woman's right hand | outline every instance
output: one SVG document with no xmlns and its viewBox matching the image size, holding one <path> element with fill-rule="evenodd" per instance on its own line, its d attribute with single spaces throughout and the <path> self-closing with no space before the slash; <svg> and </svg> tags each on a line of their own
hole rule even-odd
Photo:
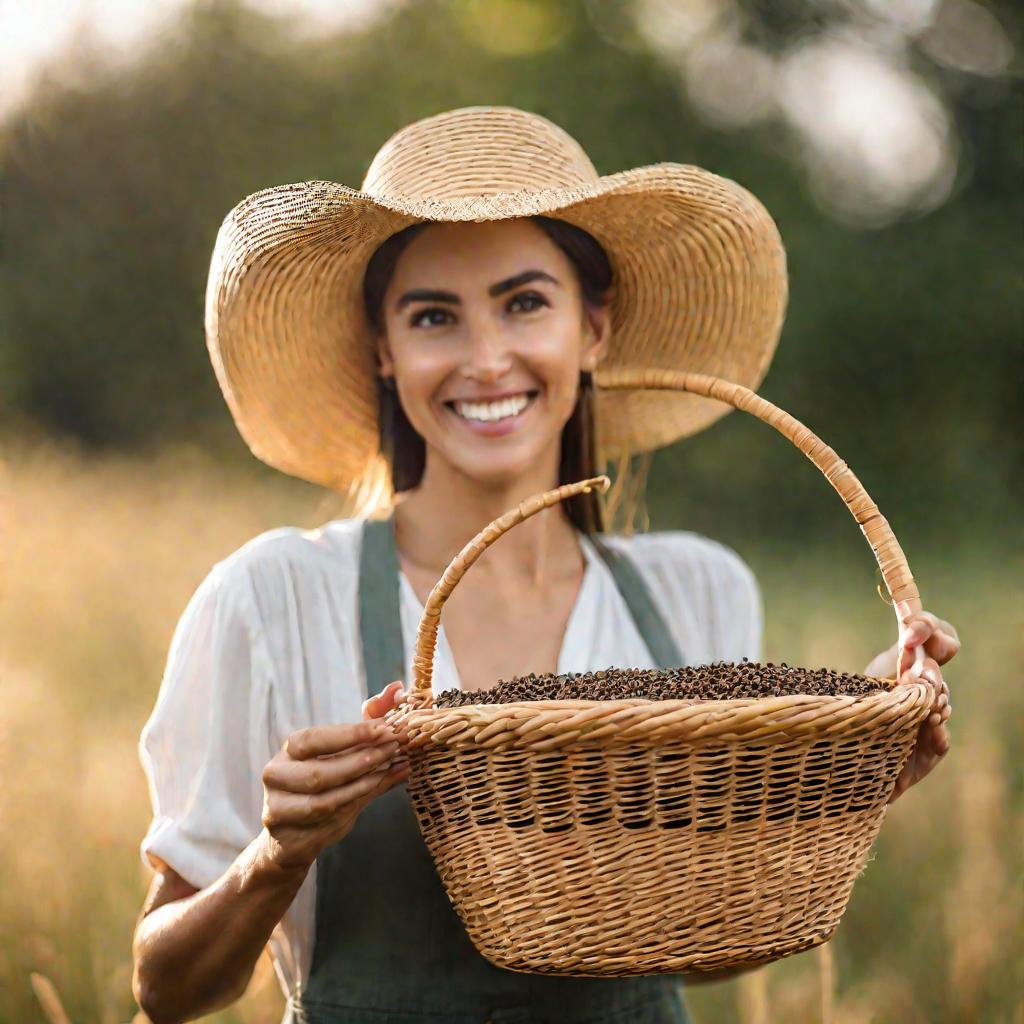
<svg viewBox="0 0 1024 1024">
<path fill-rule="evenodd" d="M 408 763 L 401 757 L 395 731 L 380 719 L 394 707 L 404 692 L 400 681 L 363 703 L 364 722 L 307 728 L 290 734 L 282 749 L 263 769 L 264 805 L 262 821 L 268 842 L 270 860 L 283 869 L 308 870 L 323 849 L 347 835 L 362 809 L 375 798 L 408 778 Z"/>
</svg>

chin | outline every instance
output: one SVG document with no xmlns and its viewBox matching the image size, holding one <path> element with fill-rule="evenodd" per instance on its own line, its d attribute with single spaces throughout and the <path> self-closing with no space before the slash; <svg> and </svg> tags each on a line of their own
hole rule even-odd
<svg viewBox="0 0 1024 1024">
<path fill-rule="evenodd" d="M 488 487 L 511 485 L 536 472 L 536 467 L 545 460 L 545 451 L 500 449 L 496 447 L 489 451 L 440 453 L 443 460 L 464 476 Z"/>
<path fill-rule="evenodd" d="M 531 473 L 536 464 L 536 460 L 523 460 L 493 459 L 485 461 L 476 460 L 458 465 L 458 469 L 467 477 L 489 487 L 511 486 Z"/>
</svg>

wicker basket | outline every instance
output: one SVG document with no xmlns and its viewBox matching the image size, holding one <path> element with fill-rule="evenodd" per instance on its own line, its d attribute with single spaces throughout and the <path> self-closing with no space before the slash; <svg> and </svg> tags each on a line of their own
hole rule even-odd
<svg viewBox="0 0 1024 1024">
<path fill-rule="evenodd" d="M 447 891 L 475 946 L 492 964 L 512 970 L 550 974 L 609 976 L 709 970 L 768 962 L 821 944 L 833 935 L 885 815 L 887 801 L 934 697 L 930 685 L 881 680 L 882 691 L 865 697 L 800 695 L 718 701 L 671 700 L 549 701 L 433 708 L 432 663 L 441 606 L 467 569 L 495 538 L 530 515 L 608 479 L 598 477 L 536 496 L 489 525 L 452 561 L 426 604 L 418 635 L 413 687 L 405 704 L 389 716 L 403 738 L 410 763 L 409 792 L 424 839 Z M 887 523 L 845 463 L 804 426 L 748 389 L 711 377 L 665 370 L 605 377 L 600 386 L 678 389 L 731 403 L 774 426 L 802 450 L 838 490 L 867 537 L 900 615 L 921 607 L 905 558 Z"/>
</svg>

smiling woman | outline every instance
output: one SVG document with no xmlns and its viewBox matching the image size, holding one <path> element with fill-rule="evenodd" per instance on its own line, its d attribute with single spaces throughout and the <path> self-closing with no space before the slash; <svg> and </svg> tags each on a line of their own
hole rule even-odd
<svg viewBox="0 0 1024 1024">
<path fill-rule="evenodd" d="M 348 495 L 352 513 L 311 531 L 286 527 L 261 535 L 219 563 L 201 583 L 179 622 L 141 750 L 155 813 L 140 852 L 157 874 L 135 936 L 136 994 L 153 1021 L 190 1019 L 236 1000 L 268 941 L 288 1003 L 288 1020 L 310 1024 L 523 1021 L 677 1024 L 687 1019 L 677 975 L 591 978 L 503 971 L 476 951 L 445 892 L 415 822 L 393 729 L 382 722 L 409 678 L 423 602 L 457 550 L 496 516 L 560 482 L 589 478 L 607 457 L 655 449 L 708 426 L 727 409 L 687 394 L 595 392 L 591 375 L 596 368 L 687 368 L 757 387 L 775 350 L 787 295 L 784 251 L 772 218 L 745 188 L 699 168 L 666 163 L 600 177 L 579 144 L 551 121 L 513 108 L 470 107 L 429 117 L 399 130 L 376 154 L 360 191 L 323 181 L 281 186 L 248 197 L 225 218 L 210 265 L 206 326 L 212 364 L 239 429 L 257 455 L 273 466 Z M 433 671 L 434 690 L 477 690 L 516 675 L 677 666 L 761 656 L 762 610 L 757 581 L 735 551 L 689 531 L 611 537 L 594 495 L 539 513 L 488 549 L 446 605 Z"/>
<path fill-rule="evenodd" d="M 382 362 L 378 388 L 383 450 L 389 462 L 394 490 L 400 494 L 421 485 L 426 461 L 426 436 L 414 427 L 405 409 L 416 393 L 414 380 L 396 381 L 396 359 L 413 374 L 422 361 L 415 360 L 440 342 L 439 358 L 464 359 L 458 343 L 488 344 L 489 332 L 509 332 L 534 367 L 544 339 L 570 354 L 580 348 L 589 331 L 595 342 L 580 358 L 579 382 L 558 392 L 572 394 L 572 407 L 561 434 L 557 480 L 561 484 L 596 475 L 591 370 L 603 350 L 601 339 L 608 329 L 607 305 L 613 276 L 606 252 L 589 233 L 567 222 L 536 215 L 528 219 L 479 224 L 413 225 L 388 238 L 369 259 L 363 285 L 365 308 Z M 534 403 L 547 397 L 543 379 L 504 381 L 498 366 L 496 382 L 487 382 L 487 370 L 474 382 L 464 376 L 449 385 L 453 393 L 436 398 L 462 425 L 484 437 L 506 437 L 522 428 Z M 593 492 L 569 500 L 568 515 L 577 528 L 590 534 L 603 526 L 599 497 Z M 493 283 L 481 280 L 481 271 L 491 265 L 485 253 L 499 246 L 507 247 L 512 264 L 526 268 Z M 417 279 L 458 283 L 464 292 L 428 287 L 405 287 Z M 563 346 L 565 333 L 582 335 Z M 385 317 L 385 294 L 394 300 Z M 501 349 L 514 359 L 511 341 Z M 402 272 L 396 278 L 395 269 L 401 258 Z M 430 236 L 412 246 L 413 241 L 423 234 Z"/>
<path fill-rule="evenodd" d="M 584 977 L 506 972 L 478 953 L 440 882 L 402 783 L 407 776 L 392 727 L 380 721 L 402 699 L 426 598 L 454 555 L 489 521 L 560 482 L 590 477 L 604 456 L 652 450 L 709 425 L 729 407 L 685 393 L 593 390 L 594 370 L 685 369 L 757 388 L 774 352 L 786 299 L 785 258 L 776 227 L 762 205 L 740 185 L 697 168 L 666 164 L 599 177 L 579 144 L 545 119 L 508 108 L 467 108 L 410 124 L 384 143 L 359 191 L 321 180 L 270 188 L 243 201 L 224 219 L 211 262 L 206 327 L 213 366 L 232 414 L 255 454 L 271 465 L 346 493 L 360 513 L 309 531 L 285 526 L 256 538 L 214 567 L 180 617 L 154 713 L 142 733 L 141 752 L 154 800 L 154 819 L 140 850 L 158 873 L 135 934 L 135 994 L 156 1024 L 199 1016 L 238 998 L 268 942 L 296 1024 L 412 1024 L 531 1020 L 585 1024 L 679 1024 L 687 1019 L 678 976 Z M 433 690 L 479 690 L 519 675 L 666 668 L 760 658 L 763 610 L 755 576 L 733 550 L 690 531 L 608 537 L 594 498 L 570 509 L 548 507 L 487 549 L 445 605 L 432 672 Z M 928 772 L 943 750 L 942 721 L 927 726 L 895 794 Z M 933 643 L 919 668 L 938 676 L 939 631 L 923 612 L 903 636 Z"/>
</svg>

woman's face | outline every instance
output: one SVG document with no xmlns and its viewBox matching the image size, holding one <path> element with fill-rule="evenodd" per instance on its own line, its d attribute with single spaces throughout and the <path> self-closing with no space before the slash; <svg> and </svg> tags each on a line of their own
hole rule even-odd
<svg viewBox="0 0 1024 1024">
<path fill-rule="evenodd" d="M 581 370 L 592 370 L 608 342 L 608 309 L 585 310 L 574 266 L 538 225 L 526 219 L 430 225 L 416 235 L 401 254 L 383 300 L 384 335 L 380 339 L 381 373 L 394 376 L 399 398 L 410 422 L 426 442 L 429 460 L 439 457 L 471 478 L 493 484 L 509 483 L 540 467 L 557 466 L 561 432 L 576 404 Z"/>
</svg>

